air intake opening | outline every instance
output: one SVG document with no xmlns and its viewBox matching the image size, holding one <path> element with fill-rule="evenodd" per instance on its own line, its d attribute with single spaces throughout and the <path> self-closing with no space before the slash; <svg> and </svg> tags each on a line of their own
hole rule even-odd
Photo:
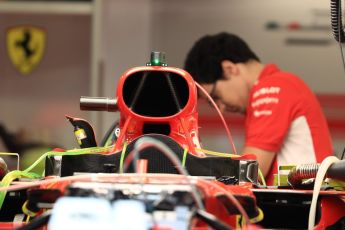
<svg viewBox="0 0 345 230">
<path fill-rule="evenodd" d="M 148 71 L 138 72 L 128 77 L 124 83 L 123 90 L 123 98 L 127 107 L 137 114 L 144 116 L 155 117 L 162 117 L 174 115 L 182 110 L 187 104 L 189 97 L 189 90 L 187 81 L 180 75 L 170 72 Z"/>
<path fill-rule="evenodd" d="M 165 123 L 158 124 L 154 123 L 145 123 L 143 126 L 143 134 L 153 134 L 151 133 L 158 134 L 169 135 L 171 131 L 171 128 L 169 124 Z"/>
</svg>

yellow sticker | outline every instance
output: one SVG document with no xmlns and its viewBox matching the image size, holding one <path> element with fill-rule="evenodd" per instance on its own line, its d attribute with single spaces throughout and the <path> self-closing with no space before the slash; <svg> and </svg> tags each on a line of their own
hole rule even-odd
<svg viewBox="0 0 345 230">
<path fill-rule="evenodd" d="M 7 30 L 6 39 L 7 52 L 12 63 L 15 67 L 21 74 L 26 75 L 30 73 L 40 62 L 43 56 L 45 48 L 46 42 L 46 32 L 42 29 L 37 27 L 31 26 L 16 26 L 18 27 L 13 27 Z"/>
<path fill-rule="evenodd" d="M 85 129 L 79 129 L 74 132 L 79 145 L 81 145 L 81 141 L 86 138 L 87 138 L 86 134 L 84 130 Z"/>
<path fill-rule="evenodd" d="M 242 215 L 236 215 L 236 229 L 242 229 L 242 226 L 246 225 L 245 224 L 245 220 Z"/>
</svg>

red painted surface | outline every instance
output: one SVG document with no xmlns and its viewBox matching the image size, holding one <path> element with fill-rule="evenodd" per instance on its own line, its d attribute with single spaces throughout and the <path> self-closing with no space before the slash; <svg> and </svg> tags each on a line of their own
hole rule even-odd
<svg viewBox="0 0 345 230">
<path fill-rule="evenodd" d="M 342 197 L 323 197 L 321 200 L 321 208 L 322 206 L 321 213 L 321 217 L 319 223 L 315 226 L 315 230 L 321 230 L 333 225 L 338 221 L 345 216 L 345 202 L 340 198 Z"/>
<path fill-rule="evenodd" d="M 0 225 L 0 229 L 3 230 L 11 230 L 21 227 L 25 225 L 25 223 L 21 222 L 20 223 L 6 222 L 1 222 Z"/>
<path fill-rule="evenodd" d="M 114 152 L 120 151 L 122 149 L 124 141 L 130 142 L 142 135 L 142 132 L 144 123 L 169 123 L 171 130 L 169 136 L 184 147 L 188 147 L 188 152 L 194 155 L 203 156 L 203 154 L 196 151 L 195 148 L 200 148 L 200 144 L 198 130 L 197 96 L 196 86 L 191 76 L 185 71 L 181 69 L 171 67 L 155 66 L 145 66 L 141 67 L 137 67 L 127 70 L 121 77 L 118 83 L 117 94 L 119 111 L 120 113 L 120 124 L 121 132 L 115 146 Z M 134 113 L 125 103 L 122 95 L 124 86 L 126 79 L 135 74 L 141 72 L 150 72 L 155 71 L 165 73 L 173 73 L 175 77 L 180 77 L 185 79 L 188 85 L 189 91 L 189 98 L 184 108 L 177 113 L 170 116 L 162 117 L 158 117 L 144 116 Z"/>
</svg>

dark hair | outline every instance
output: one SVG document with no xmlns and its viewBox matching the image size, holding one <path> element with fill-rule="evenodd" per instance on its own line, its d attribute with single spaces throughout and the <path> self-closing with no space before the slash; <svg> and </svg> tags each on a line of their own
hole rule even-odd
<svg viewBox="0 0 345 230">
<path fill-rule="evenodd" d="M 246 62 L 250 60 L 255 60 L 260 61 L 259 59 L 249 47 L 244 40 L 237 36 L 233 34 L 223 32 L 218 34 L 212 35 L 207 35 L 203 37 L 196 41 L 194 45 L 189 52 L 185 61 L 185 70 L 191 74 L 195 81 L 202 83 L 213 83 L 222 77 L 222 73 L 221 62 L 224 60 L 228 60 L 234 63 Z"/>
</svg>

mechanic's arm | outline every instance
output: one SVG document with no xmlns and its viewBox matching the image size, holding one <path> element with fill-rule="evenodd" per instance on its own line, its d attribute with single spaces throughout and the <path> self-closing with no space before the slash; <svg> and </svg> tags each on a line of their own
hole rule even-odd
<svg viewBox="0 0 345 230">
<path fill-rule="evenodd" d="M 270 151 L 268 151 L 258 148 L 246 146 L 241 153 L 244 154 L 248 153 L 256 155 L 260 170 L 262 170 L 261 171 L 265 178 L 266 177 L 270 169 L 275 156 L 275 153 Z"/>
</svg>

